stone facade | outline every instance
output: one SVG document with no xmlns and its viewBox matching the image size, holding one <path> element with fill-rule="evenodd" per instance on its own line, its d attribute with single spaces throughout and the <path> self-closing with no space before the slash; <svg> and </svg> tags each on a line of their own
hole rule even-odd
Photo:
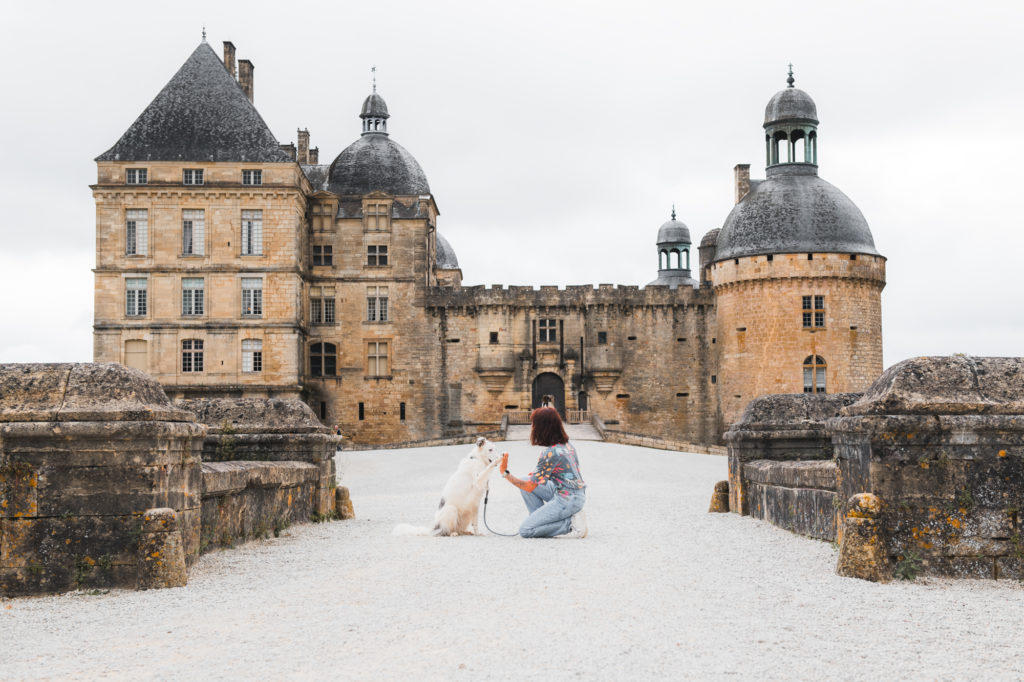
<svg viewBox="0 0 1024 682">
<path fill-rule="evenodd" d="M 307 129 L 298 130 L 298 144 L 279 145 L 252 105 L 251 68 L 244 89 L 236 80 L 235 49 L 226 43 L 223 63 L 204 42 L 115 146 L 98 158 L 95 359 L 138 366 L 153 375 L 174 398 L 237 397 L 302 397 L 326 425 L 339 425 L 351 442 L 370 444 L 422 441 L 493 430 L 504 416 L 536 407 L 541 394 L 552 393 L 565 416 L 584 420 L 596 415 L 621 432 L 671 442 L 714 444 L 750 400 L 761 394 L 806 390 L 804 361 L 819 358 L 810 391 L 863 390 L 882 370 L 880 295 L 886 272 L 862 217 L 845 197 L 816 177 L 817 137 L 810 163 L 773 164 L 770 173 L 795 172 L 810 189 L 808 205 L 786 206 L 784 193 L 763 191 L 775 181 L 750 180 L 748 166 L 736 167 L 736 209 L 720 232 L 736 259 L 716 252 L 718 230 L 711 230 L 700 243 L 700 282 L 691 278 L 690 230 L 674 216 L 657 231 L 657 279 L 649 286 L 464 287 L 454 250 L 438 232 L 439 211 L 425 175 L 413 157 L 388 136 L 388 106 L 375 90 L 363 103 L 361 135 L 329 164 L 320 165 Z M 822 325 L 802 326 L 802 299 L 807 295 L 824 299 Z M 258 210 L 264 237 L 259 254 L 249 255 L 245 223 Z M 803 215 L 812 236 L 791 239 L 788 214 Z M 260 286 L 262 309 L 255 315 L 244 289 L 252 279 Z M 197 216 L 204 217 L 202 248 L 186 246 Z M 816 235 L 820 196 L 840 206 L 829 205 Z M 140 245 L 138 216 L 145 217 L 148 243 Z M 766 196 L 783 210 L 770 215 L 762 208 Z M 195 310 L 196 283 L 202 284 L 203 310 Z M 195 370 L 196 342 L 202 342 L 202 370 Z M 146 288 L 146 310 L 138 309 L 139 286 Z M 750 223 L 759 242 L 750 247 Z M 261 185 L 246 182 L 261 171 Z M 814 107 L 804 92 L 799 104 Z"/>
</svg>

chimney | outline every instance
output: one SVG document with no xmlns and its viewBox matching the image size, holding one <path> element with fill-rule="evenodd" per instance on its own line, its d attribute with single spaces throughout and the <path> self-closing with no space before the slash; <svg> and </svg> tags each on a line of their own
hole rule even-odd
<svg viewBox="0 0 1024 682">
<path fill-rule="evenodd" d="M 279 146 L 281 150 L 288 154 L 292 161 L 296 160 L 296 149 L 295 144 L 289 143 L 287 144 L 280 144 Z"/>
<path fill-rule="evenodd" d="M 238 67 L 239 75 L 238 77 L 240 85 L 251 103 L 253 101 L 254 95 L 253 74 L 254 66 L 250 60 L 238 60 Z"/>
<path fill-rule="evenodd" d="M 298 143 L 297 148 L 298 152 L 297 160 L 299 164 L 307 165 L 310 163 L 309 158 L 309 134 L 308 129 L 298 129 L 297 134 Z"/>
<path fill-rule="evenodd" d="M 236 77 L 236 72 L 235 59 L 236 49 L 232 42 L 228 41 L 223 42 L 224 63 L 228 71 L 232 77 Z"/>
<path fill-rule="evenodd" d="M 309 164 L 314 165 L 318 165 L 318 152 L 319 152 L 318 148 L 314 148 L 309 151 Z"/>
<path fill-rule="evenodd" d="M 734 167 L 735 185 L 735 203 L 739 203 L 746 195 L 750 190 L 750 164 L 738 164 Z"/>
</svg>

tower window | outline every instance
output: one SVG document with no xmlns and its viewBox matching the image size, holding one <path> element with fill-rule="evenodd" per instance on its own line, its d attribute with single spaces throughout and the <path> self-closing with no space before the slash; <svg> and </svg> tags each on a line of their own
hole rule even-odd
<svg viewBox="0 0 1024 682">
<path fill-rule="evenodd" d="M 401 401 L 400 406 L 400 410 L 399 414 L 401 422 L 406 420 L 406 403 Z"/>
<path fill-rule="evenodd" d="M 312 258 L 314 266 L 331 266 L 333 263 L 333 249 L 332 245 L 312 245 Z"/>
<path fill-rule="evenodd" d="M 489 344 L 497 344 L 499 341 L 499 333 L 495 331 L 491 331 L 489 334 Z"/>
<path fill-rule="evenodd" d="M 805 328 L 825 328 L 825 308 L 823 295 L 806 295 L 802 297 L 802 326 Z"/>
<path fill-rule="evenodd" d="M 803 389 L 804 393 L 826 393 L 826 364 L 824 360 L 821 356 L 813 355 L 806 358 L 803 364 Z"/>
<path fill-rule="evenodd" d="M 358 420 L 365 420 L 365 404 L 362 402 L 358 402 Z"/>
<path fill-rule="evenodd" d="M 599 331 L 597 334 L 597 341 L 598 345 L 607 345 L 608 341 L 607 336 L 607 331 Z"/>
</svg>

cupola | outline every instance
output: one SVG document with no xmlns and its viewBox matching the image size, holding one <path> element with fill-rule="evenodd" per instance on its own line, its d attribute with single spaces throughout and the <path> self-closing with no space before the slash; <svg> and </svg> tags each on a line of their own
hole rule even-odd
<svg viewBox="0 0 1024 682">
<path fill-rule="evenodd" d="M 659 264 L 658 273 L 658 279 L 650 283 L 656 285 L 667 285 L 674 288 L 680 285 L 693 286 L 697 283 L 692 279 L 690 269 L 690 256 L 691 240 L 689 228 L 676 218 L 676 212 L 673 204 L 671 219 L 661 225 L 658 232 L 657 241 L 658 260 Z"/>
<path fill-rule="evenodd" d="M 787 87 L 774 95 L 766 106 L 764 123 L 766 147 L 766 162 L 768 176 L 772 176 L 774 167 L 800 165 L 811 171 L 817 167 L 817 127 L 818 123 L 816 105 L 808 93 L 794 87 L 795 80 L 790 64 L 787 81 Z M 789 168 L 784 172 L 792 172 L 793 168 Z"/>
<path fill-rule="evenodd" d="M 389 115 L 386 103 L 376 90 L 375 67 L 373 67 L 373 87 L 372 92 L 363 102 L 360 117 L 363 121 L 362 128 L 362 135 L 377 134 L 387 135 L 387 121 Z"/>
</svg>

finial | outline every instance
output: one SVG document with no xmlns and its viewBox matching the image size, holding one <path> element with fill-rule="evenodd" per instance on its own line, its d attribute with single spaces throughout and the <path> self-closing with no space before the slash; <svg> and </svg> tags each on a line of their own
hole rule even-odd
<svg viewBox="0 0 1024 682">
<path fill-rule="evenodd" d="M 676 220 L 676 212 L 674 203 L 673 201 L 671 216 L 672 220 Z"/>
<path fill-rule="evenodd" d="M 205 42 L 206 42 L 206 35 L 205 24 L 202 28 L 202 41 Z"/>
<path fill-rule="evenodd" d="M 376 93 L 376 66 L 374 65 L 371 69 L 372 74 L 373 88 L 373 93 Z"/>
<path fill-rule="evenodd" d="M 789 88 L 793 88 L 795 80 L 793 76 L 793 66 L 790 62 L 789 67 L 787 82 Z"/>
</svg>

